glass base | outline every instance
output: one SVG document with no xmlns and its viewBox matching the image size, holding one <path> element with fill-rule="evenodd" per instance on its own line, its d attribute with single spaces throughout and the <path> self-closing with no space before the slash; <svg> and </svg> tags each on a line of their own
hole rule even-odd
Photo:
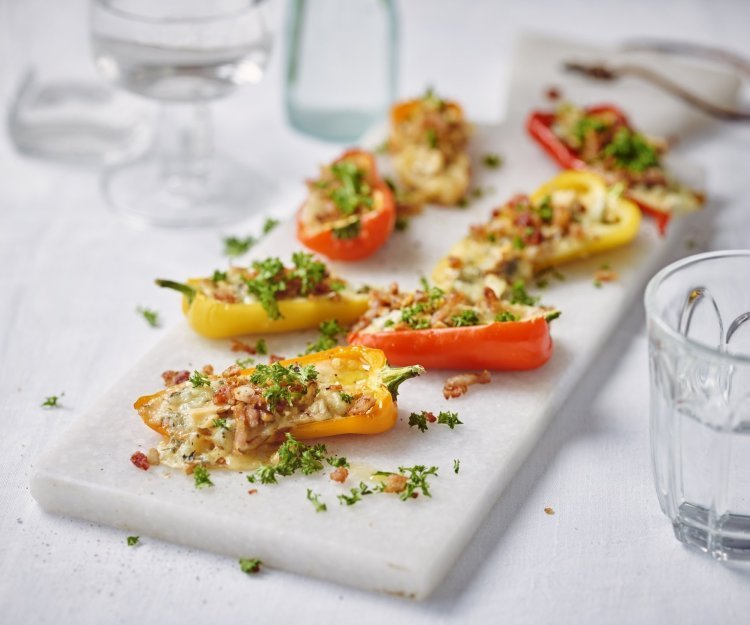
<svg viewBox="0 0 750 625">
<path fill-rule="evenodd" d="M 271 199 L 275 187 L 270 180 L 226 156 L 214 156 L 205 172 L 193 172 L 190 176 L 171 174 L 164 171 L 164 162 L 152 154 L 142 159 L 105 170 L 102 181 L 105 196 L 115 213 L 129 221 L 146 225 L 177 228 L 224 225 L 249 218 Z"/>
<path fill-rule="evenodd" d="M 673 522 L 674 533 L 678 540 L 708 553 L 714 558 L 720 560 L 750 560 L 750 516 L 733 514 L 724 515 L 718 521 L 715 529 L 708 527 L 709 511 L 702 507 L 687 503 L 683 503 L 680 507 L 678 519 Z"/>
<path fill-rule="evenodd" d="M 98 166 L 120 162 L 138 157 L 147 150 L 152 140 L 152 126 L 144 106 L 139 106 L 110 88 L 93 83 L 69 81 L 38 85 L 32 71 L 21 83 L 9 110 L 8 127 L 10 138 L 20 153 L 33 157 L 84 166 Z"/>
</svg>

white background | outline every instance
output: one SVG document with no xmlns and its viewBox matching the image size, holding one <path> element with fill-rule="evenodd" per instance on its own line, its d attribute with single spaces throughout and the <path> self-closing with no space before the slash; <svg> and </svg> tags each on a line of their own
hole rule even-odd
<svg viewBox="0 0 750 625">
<path fill-rule="evenodd" d="M 138 549 L 128 549 L 122 532 L 43 514 L 27 491 L 36 456 L 161 336 L 133 311 L 138 304 L 159 310 L 166 326 L 179 320 L 173 297 L 152 287 L 154 275 L 186 276 L 221 263 L 221 234 L 251 232 L 254 226 L 199 233 L 136 231 L 117 222 L 104 208 L 95 174 L 19 158 L 4 138 L 0 145 L 0 414 L 4 428 L 0 474 L 0 623 L 180 623 L 352 622 L 667 623 L 746 622 L 750 617 L 750 567 L 718 564 L 679 545 L 658 506 L 651 481 L 648 448 L 647 360 L 642 311 L 635 307 L 578 390 L 557 416 L 434 597 L 422 603 L 374 595 L 270 570 L 252 579 L 240 573 L 234 560 L 147 540 Z M 750 56 L 750 3 L 713 1 L 519 2 L 411 0 L 400 3 L 402 38 L 400 94 L 416 94 L 429 83 L 465 102 L 470 116 L 483 122 L 502 119 L 513 35 L 533 30 L 606 43 L 637 35 L 677 37 L 725 46 Z M 338 148 L 307 139 L 286 128 L 282 112 L 282 44 L 264 83 L 215 106 L 219 144 L 280 181 L 299 181 Z M 750 247 L 750 130 L 731 125 L 687 145 L 689 157 L 707 169 L 710 194 L 718 206 L 713 231 L 705 233 L 709 248 Z M 23 54 L 1 33 L 0 91 L 6 98 Z M 45 396 L 65 391 L 62 410 L 42 410 L 39 405 Z M 75 27 L 77 2 L 64 2 L 71 8 L 58 28 Z M 2 0 L 0 28 L 11 5 L 22 0 Z M 542 512 L 547 505 L 556 509 L 553 517 Z M 291 212 L 292 203 L 273 210 Z"/>
</svg>

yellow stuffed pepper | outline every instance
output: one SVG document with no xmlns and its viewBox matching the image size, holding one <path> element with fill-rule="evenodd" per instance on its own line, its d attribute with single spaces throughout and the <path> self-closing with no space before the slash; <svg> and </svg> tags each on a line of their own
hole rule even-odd
<svg viewBox="0 0 750 625">
<path fill-rule="evenodd" d="M 156 280 L 159 286 L 176 290 L 183 294 L 183 310 L 191 327 L 199 334 L 208 338 L 224 338 L 254 333 L 278 333 L 317 327 L 323 320 L 336 319 L 343 324 L 351 323 L 367 309 L 367 294 L 353 292 L 345 281 L 331 275 L 325 264 L 317 260 L 310 254 L 299 252 L 293 255 L 293 266 L 287 268 L 277 257 L 255 262 L 250 268 L 232 267 L 225 272 L 217 271 L 210 277 L 191 279 L 184 283 L 167 280 Z"/>
<path fill-rule="evenodd" d="M 565 171 L 543 185 L 530 196 L 520 195 L 494 210 L 489 221 L 472 227 L 469 235 L 456 244 L 438 264 L 433 273 L 433 281 L 442 289 L 457 289 L 479 299 L 488 287 L 500 298 L 514 282 L 530 280 L 542 270 L 625 245 L 635 238 L 640 227 L 641 213 L 633 202 L 625 198 L 618 187 L 609 187 L 601 177 L 593 173 L 580 171 Z"/>
<path fill-rule="evenodd" d="M 280 441 L 287 431 L 300 440 L 347 434 L 376 434 L 392 429 L 397 419 L 396 397 L 399 385 L 407 379 L 420 375 L 424 370 L 418 365 L 395 368 L 388 367 L 383 351 L 359 346 L 348 346 L 243 370 L 236 366 L 219 375 L 208 375 L 195 371 L 188 380 L 137 400 L 134 406 L 146 424 L 165 438 L 159 448 L 161 462 L 179 468 L 197 465 L 240 469 L 247 468 L 247 461 L 262 444 Z"/>
</svg>

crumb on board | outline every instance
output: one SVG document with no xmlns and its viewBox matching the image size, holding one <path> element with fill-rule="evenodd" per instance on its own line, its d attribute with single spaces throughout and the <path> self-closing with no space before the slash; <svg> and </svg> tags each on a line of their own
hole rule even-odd
<svg viewBox="0 0 750 625">
<path fill-rule="evenodd" d="M 555 514 L 555 510 L 551 507 L 546 507 L 545 506 L 544 511 L 547 515 L 551 516 Z"/>
</svg>

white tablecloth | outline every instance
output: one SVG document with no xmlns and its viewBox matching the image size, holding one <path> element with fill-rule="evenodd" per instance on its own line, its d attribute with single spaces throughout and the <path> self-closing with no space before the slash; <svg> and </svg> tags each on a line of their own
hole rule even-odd
<svg viewBox="0 0 750 625">
<path fill-rule="evenodd" d="M 28 483 L 37 455 L 161 336 L 134 311 L 138 305 L 158 309 L 166 325 L 180 320 L 172 296 L 153 287 L 152 277 L 190 275 L 221 264 L 221 234 L 255 232 L 262 216 L 240 227 L 207 232 L 139 231 L 120 224 L 104 207 L 95 174 L 20 158 L 4 138 L 0 144 L 0 414 L 4 431 L 0 467 L 0 623 L 287 623 L 291 621 L 357 623 L 507 622 L 512 623 L 730 623 L 750 620 L 750 567 L 719 564 L 678 544 L 657 504 L 649 468 L 646 340 L 641 308 L 634 309 L 569 402 L 563 408 L 433 598 L 421 603 L 361 592 L 276 571 L 250 578 L 240 572 L 234 560 L 147 539 L 138 548 L 127 548 L 123 532 L 44 514 L 28 493 Z M 592 3 L 412 0 L 400 3 L 402 35 L 400 95 L 420 93 L 427 83 L 463 100 L 473 119 L 500 121 L 513 34 L 532 29 L 605 43 L 636 35 L 679 37 L 730 47 L 750 57 L 750 3 L 687 0 Z M 292 181 L 273 205 L 257 207 L 288 215 L 301 192 L 297 183 L 338 150 L 292 132 L 282 116 L 282 62 L 278 53 L 264 83 L 215 106 L 219 144 L 278 181 Z M 717 125 L 712 132 L 684 147 L 687 157 L 706 168 L 715 210 L 712 231 L 704 233 L 709 249 L 750 247 L 750 128 Z M 13 62 L 0 55 L 0 93 L 7 99 Z M 41 409 L 44 397 L 63 392 L 61 409 Z M 0 18 L 12 1 L 2 0 Z"/>
</svg>

